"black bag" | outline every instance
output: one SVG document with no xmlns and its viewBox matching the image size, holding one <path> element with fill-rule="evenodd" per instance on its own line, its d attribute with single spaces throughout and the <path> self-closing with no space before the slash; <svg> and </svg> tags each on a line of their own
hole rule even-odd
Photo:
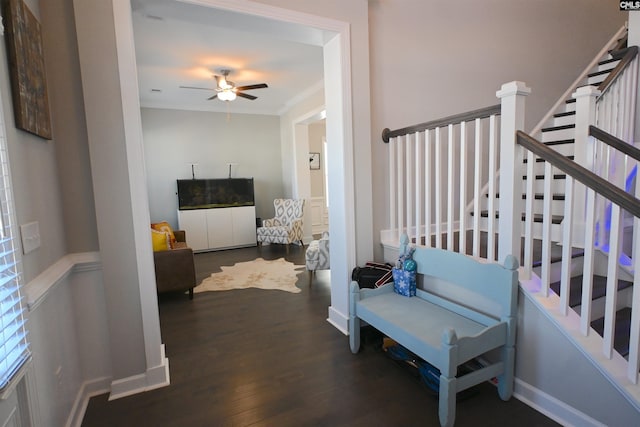
<svg viewBox="0 0 640 427">
<path fill-rule="evenodd" d="M 367 262 L 364 267 L 356 267 L 353 269 L 351 278 L 358 283 L 360 288 L 375 288 L 380 286 L 393 280 L 391 271 L 392 267 L 390 264 L 386 264 L 371 262 Z"/>
</svg>

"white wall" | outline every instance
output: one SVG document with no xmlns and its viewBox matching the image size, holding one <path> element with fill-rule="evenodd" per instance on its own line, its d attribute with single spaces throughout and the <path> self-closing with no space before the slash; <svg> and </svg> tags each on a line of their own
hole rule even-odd
<svg viewBox="0 0 640 427">
<path fill-rule="evenodd" d="M 238 163 L 232 169 L 232 177 L 253 178 L 256 203 L 256 216 L 263 218 L 273 218 L 273 199 L 285 196 L 282 181 L 282 166 L 280 136 L 280 120 L 278 116 L 218 113 L 142 108 L 142 122 L 151 222 L 166 220 L 177 227 L 177 212 L 176 179 L 192 179 L 191 163 L 196 163 L 196 178 L 227 178 L 229 171 L 228 163 Z"/>
<path fill-rule="evenodd" d="M 388 200 L 387 148 L 380 136 L 384 128 L 396 129 L 500 103 L 495 94 L 503 83 L 515 80 L 524 81 L 533 91 L 527 99 L 526 129 L 532 128 L 604 45 L 622 25 L 628 13 L 620 12 L 617 2 L 594 0 L 485 1 L 463 0 L 453 2 L 414 0 L 395 1 L 373 1 L 369 3 L 371 68 L 372 143 L 373 157 L 373 206 L 375 231 L 388 228 L 389 215 Z M 376 233 L 376 257 L 383 256 Z"/>
</svg>

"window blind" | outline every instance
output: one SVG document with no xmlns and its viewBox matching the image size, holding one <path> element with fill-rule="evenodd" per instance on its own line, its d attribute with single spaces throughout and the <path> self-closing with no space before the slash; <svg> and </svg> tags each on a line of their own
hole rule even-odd
<svg viewBox="0 0 640 427">
<path fill-rule="evenodd" d="M 13 219 L 15 216 L 10 175 L 7 143 L 4 131 L 4 124 L 0 122 L 0 393 L 8 387 L 13 377 L 30 357 L 30 352 L 27 337 L 23 302 L 21 294 L 21 274 L 15 248 L 16 225 Z"/>
</svg>

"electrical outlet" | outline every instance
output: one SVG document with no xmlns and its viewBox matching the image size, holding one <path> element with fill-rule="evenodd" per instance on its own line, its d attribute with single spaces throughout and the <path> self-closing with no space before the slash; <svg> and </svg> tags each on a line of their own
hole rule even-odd
<svg viewBox="0 0 640 427">
<path fill-rule="evenodd" d="M 27 254 L 39 248 L 41 244 L 39 229 L 39 223 L 36 221 L 21 225 L 20 229 L 22 241 L 23 253 Z"/>
</svg>

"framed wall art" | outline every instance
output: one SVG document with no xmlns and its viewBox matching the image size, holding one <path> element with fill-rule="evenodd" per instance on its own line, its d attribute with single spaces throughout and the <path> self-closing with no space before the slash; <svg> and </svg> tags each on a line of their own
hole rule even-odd
<svg viewBox="0 0 640 427">
<path fill-rule="evenodd" d="M 52 134 L 46 78 L 40 24 L 36 18 L 22 0 L 2 0 L 2 10 L 6 31 L 5 37 L 7 46 L 14 112 L 16 127 L 46 139 L 52 139 Z"/>
<path fill-rule="evenodd" d="M 311 170 L 319 170 L 320 168 L 320 153 L 316 152 L 310 152 L 309 155 L 309 165 Z"/>
</svg>

